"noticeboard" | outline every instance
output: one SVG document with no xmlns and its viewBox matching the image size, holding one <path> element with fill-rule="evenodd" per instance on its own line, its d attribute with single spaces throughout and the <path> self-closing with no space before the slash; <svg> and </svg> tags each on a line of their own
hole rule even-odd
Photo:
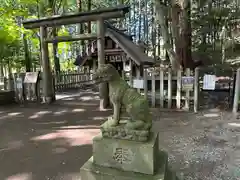
<svg viewBox="0 0 240 180">
<path fill-rule="evenodd" d="M 37 83 L 39 75 L 39 72 L 26 72 L 24 80 L 24 83 L 33 83 L 33 84 Z"/>
<path fill-rule="evenodd" d="M 194 77 L 192 76 L 183 76 L 181 80 L 182 84 L 182 89 L 185 90 L 193 90 L 194 84 Z"/>
<path fill-rule="evenodd" d="M 144 87 L 144 80 L 136 79 L 134 79 L 133 82 L 133 87 L 139 89 L 143 89 Z"/>
<path fill-rule="evenodd" d="M 23 89 L 23 82 L 22 78 L 18 77 L 17 79 L 16 77 L 16 89 L 18 90 Z"/>
<path fill-rule="evenodd" d="M 203 78 L 203 90 L 215 90 L 216 78 L 216 76 L 215 75 L 205 74 Z"/>
<path fill-rule="evenodd" d="M 134 79 L 133 82 L 133 86 L 132 84 L 133 88 L 140 89 L 144 89 L 144 80 L 138 79 Z M 127 82 L 131 87 L 130 81 L 127 81 Z"/>
</svg>

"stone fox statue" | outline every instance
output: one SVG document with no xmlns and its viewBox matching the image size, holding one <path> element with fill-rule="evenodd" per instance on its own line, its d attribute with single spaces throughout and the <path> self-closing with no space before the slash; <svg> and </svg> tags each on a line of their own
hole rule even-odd
<svg viewBox="0 0 240 180">
<path fill-rule="evenodd" d="M 117 126 L 119 123 L 121 115 L 121 109 L 123 106 L 130 117 L 130 120 L 126 124 L 124 128 L 131 130 L 149 130 L 152 125 L 152 120 L 148 103 L 146 99 L 139 93 L 134 89 L 129 86 L 126 81 L 121 78 L 118 72 L 113 65 L 108 64 L 101 65 L 93 76 L 94 83 L 108 82 L 109 86 L 109 94 L 110 100 L 113 105 L 113 115 L 110 123 L 109 121 L 110 126 Z"/>
</svg>

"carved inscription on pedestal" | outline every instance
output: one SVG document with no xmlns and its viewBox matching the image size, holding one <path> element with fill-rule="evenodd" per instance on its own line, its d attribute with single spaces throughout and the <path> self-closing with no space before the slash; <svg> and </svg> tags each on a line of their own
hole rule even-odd
<svg viewBox="0 0 240 180">
<path fill-rule="evenodd" d="M 121 164 L 131 164 L 133 160 L 134 155 L 132 151 L 128 149 L 124 148 L 116 148 L 113 155 L 113 159 L 117 162 Z"/>
</svg>

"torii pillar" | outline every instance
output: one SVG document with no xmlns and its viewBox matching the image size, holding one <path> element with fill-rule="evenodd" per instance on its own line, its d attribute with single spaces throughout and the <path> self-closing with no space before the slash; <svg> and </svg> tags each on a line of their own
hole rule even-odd
<svg viewBox="0 0 240 180">
<path fill-rule="evenodd" d="M 55 101 L 55 94 L 54 89 L 53 78 L 50 66 L 49 55 L 48 48 L 48 44 L 49 43 L 45 42 L 45 38 L 47 38 L 47 27 L 41 26 L 40 29 L 40 34 L 41 52 L 41 57 L 42 63 L 41 61 L 43 73 L 42 75 L 43 81 L 43 102 L 46 103 L 50 103 L 54 101 Z"/>
<path fill-rule="evenodd" d="M 101 65 L 105 64 L 105 32 L 104 21 L 103 19 L 99 19 L 97 22 L 97 34 L 98 38 L 97 42 L 98 56 L 98 67 L 101 67 Z M 100 110 L 105 109 L 106 109 L 109 104 L 109 98 L 108 87 L 107 83 L 100 83 L 99 87 L 100 103 Z"/>
</svg>

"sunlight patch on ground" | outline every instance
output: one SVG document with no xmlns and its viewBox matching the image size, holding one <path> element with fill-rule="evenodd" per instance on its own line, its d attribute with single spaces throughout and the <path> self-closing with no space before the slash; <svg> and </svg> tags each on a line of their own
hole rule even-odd
<svg viewBox="0 0 240 180">
<path fill-rule="evenodd" d="M 67 110 L 59 110 L 61 111 L 56 111 L 52 114 L 57 115 L 62 115 L 68 112 Z"/>
<path fill-rule="evenodd" d="M 55 122 L 37 122 L 36 124 L 46 125 L 57 124 L 64 124 L 68 122 L 69 121 L 59 121 Z"/>
<path fill-rule="evenodd" d="M 85 101 L 94 100 L 98 100 L 99 98 L 99 96 L 83 96 L 85 97 L 80 97 L 79 100 Z"/>
<path fill-rule="evenodd" d="M 240 127 L 240 123 L 228 123 L 228 125 L 236 127 Z"/>
<path fill-rule="evenodd" d="M 35 119 L 40 117 L 46 114 L 49 114 L 53 112 L 51 111 L 38 111 L 40 112 L 36 112 L 34 115 L 30 116 L 29 115 L 29 119 Z"/>
<path fill-rule="evenodd" d="M 12 112 L 7 114 L 9 115 L 7 116 L 14 116 L 21 115 L 23 113 L 21 112 Z"/>
<path fill-rule="evenodd" d="M 219 117 L 220 115 L 216 113 L 208 113 L 203 115 L 205 116 L 203 117 Z"/>
<path fill-rule="evenodd" d="M 78 109 L 76 108 L 71 111 L 73 112 L 85 112 L 87 110 L 83 109 Z"/>
<path fill-rule="evenodd" d="M 108 118 L 105 117 L 93 117 L 93 120 L 104 120 Z"/>
<path fill-rule="evenodd" d="M 18 116 L 22 114 L 22 112 L 12 112 L 10 113 L 5 114 L 7 115 L 2 115 L 0 118 L 1 119 L 10 118 L 16 116 Z M 3 112 L 1 113 L 0 114 L 5 113 Z"/>
<path fill-rule="evenodd" d="M 70 97 L 69 98 L 65 98 L 64 100 L 68 101 L 72 101 L 76 98 Z"/>
<path fill-rule="evenodd" d="M 30 140 L 37 141 L 41 141 L 52 140 L 61 138 L 65 139 L 67 143 L 71 146 L 77 146 L 87 144 L 91 144 L 92 142 L 92 138 L 100 132 L 100 130 L 98 129 L 69 129 L 65 130 L 58 130 L 52 133 L 47 134 L 35 137 Z"/>
<path fill-rule="evenodd" d="M 7 178 L 4 180 L 34 180 L 32 178 L 32 174 L 30 173 L 21 173 L 14 175 Z"/>
<path fill-rule="evenodd" d="M 74 126 L 63 126 L 59 128 L 62 129 L 86 129 L 97 128 L 101 128 L 98 126 L 92 126 L 94 125 L 88 126 L 81 125 L 78 125 Z"/>
</svg>

